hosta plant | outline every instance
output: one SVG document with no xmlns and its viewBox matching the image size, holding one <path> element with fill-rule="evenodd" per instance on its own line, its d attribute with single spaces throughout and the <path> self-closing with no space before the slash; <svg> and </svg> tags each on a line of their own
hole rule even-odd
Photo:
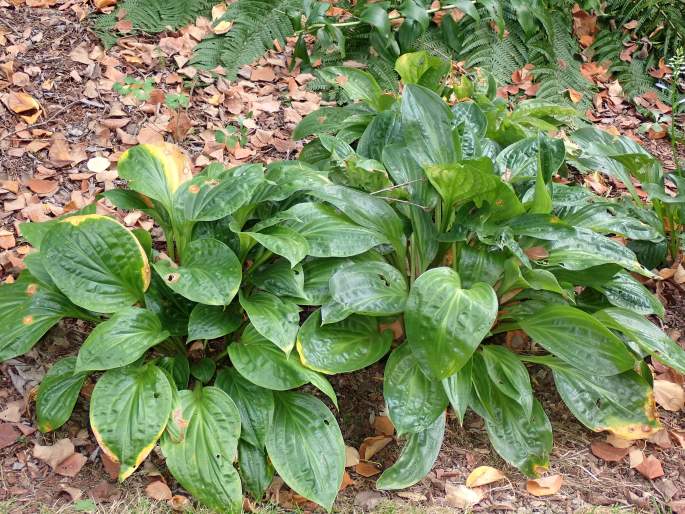
<svg viewBox="0 0 685 514">
<path fill-rule="evenodd" d="M 663 306 L 635 277 L 654 277 L 614 235 L 644 242 L 664 237 L 620 203 L 602 200 L 584 189 L 555 182 L 567 159 L 564 142 L 545 134 L 571 113 L 549 105 L 527 105 L 514 112 L 485 94 L 451 105 L 440 94 L 451 94 L 418 59 L 400 97 L 384 95 L 369 76 L 358 70 L 328 69 L 348 89 L 363 79 L 356 94 L 365 101 L 340 111 L 323 110 L 304 120 L 297 133 L 317 136 L 299 161 L 227 168 L 214 163 L 193 177 L 185 154 L 169 144 L 136 146 L 122 155 L 117 169 L 129 188 L 103 193 L 118 208 L 139 210 L 153 217 L 164 235 L 165 245 L 89 208 L 46 223 L 22 225 L 22 234 L 35 248 L 17 282 L 0 286 L 1 361 L 24 354 L 61 318 L 83 319 L 94 326 L 76 355 L 55 362 L 38 389 L 35 412 L 41 431 L 56 430 L 68 420 L 86 377 L 97 380 L 90 401 L 90 426 L 104 452 L 120 464 L 120 480 L 129 477 L 159 442 L 171 474 L 200 501 L 223 512 L 240 512 L 243 490 L 260 499 L 276 472 L 296 492 L 330 510 L 343 477 L 345 456 L 343 437 L 332 412 L 320 397 L 335 409 L 336 395 L 326 376 L 357 371 L 384 360 L 383 390 L 389 415 L 405 444 L 397 463 L 384 471 L 376 486 L 394 490 L 416 484 L 430 469 L 439 453 L 450 404 L 460 423 L 469 408 L 482 417 L 495 451 L 530 477 L 547 469 L 552 443 L 551 424 L 532 390 L 527 368 L 541 365 L 551 369 L 559 394 L 577 418 L 592 430 L 606 430 L 630 439 L 649 437 L 658 427 L 646 357 L 685 371 L 685 353 L 644 316 L 663 315 Z M 522 347 L 507 344 L 513 331 L 523 331 L 532 342 Z M 345 118 L 329 124 L 332 111 Z M 305 129 L 318 119 L 318 130 Z"/>
</svg>

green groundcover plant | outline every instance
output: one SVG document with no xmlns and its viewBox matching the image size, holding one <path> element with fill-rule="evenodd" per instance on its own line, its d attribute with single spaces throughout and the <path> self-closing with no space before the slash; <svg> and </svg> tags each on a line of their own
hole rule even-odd
<svg viewBox="0 0 685 514">
<path fill-rule="evenodd" d="M 334 414 L 316 395 L 296 390 L 309 383 L 335 408 L 336 395 L 326 376 L 353 372 L 385 360 L 383 392 L 391 420 L 405 443 L 398 461 L 379 476 L 379 489 L 402 489 L 419 481 L 431 469 L 440 449 L 450 404 L 460 423 L 469 408 L 482 417 L 494 450 L 528 477 L 546 470 L 552 446 L 552 426 L 531 387 L 528 366 L 549 367 L 560 397 L 587 428 L 631 439 L 646 438 L 659 429 L 646 357 L 685 373 L 685 353 L 645 316 L 665 314 L 662 305 L 635 277 L 655 277 L 617 237 L 656 244 L 665 238 L 647 210 L 626 201 L 601 199 L 583 188 L 556 182 L 579 150 L 550 134 L 574 111 L 548 104 L 524 103 L 512 111 L 494 96 L 494 86 L 463 81 L 453 90 L 442 87 L 443 64 L 421 53 L 402 57 L 396 66 L 405 83 L 401 95 L 384 95 L 372 77 L 357 69 L 332 68 L 323 74 L 359 102 L 343 108 L 326 107 L 302 120 L 295 136 L 314 136 L 297 161 L 245 165 L 230 169 L 214 163 L 193 177 L 185 154 L 170 144 L 136 146 L 122 155 L 117 168 L 130 187 L 103 193 L 118 208 L 140 210 L 152 217 L 164 233 L 166 246 L 154 245 L 147 231 L 131 230 L 90 207 L 50 222 L 22 225 L 22 233 L 34 248 L 18 281 L 0 286 L 0 361 L 24 354 L 61 318 L 83 319 L 94 327 L 75 356 L 56 361 L 37 390 L 36 414 L 40 431 L 53 431 L 68 421 L 86 376 L 98 377 L 90 402 L 90 426 L 104 452 L 120 464 L 119 480 L 129 477 L 158 443 L 171 473 L 197 500 L 222 512 L 241 512 L 243 490 L 260 499 L 276 472 L 296 492 L 330 510 L 344 474 L 345 446 Z M 508 345 L 505 333 L 522 330 L 535 343 L 520 349 Z M 206 348 L 205 358 L 188 357 L 189 343 Z"/>
</svg>

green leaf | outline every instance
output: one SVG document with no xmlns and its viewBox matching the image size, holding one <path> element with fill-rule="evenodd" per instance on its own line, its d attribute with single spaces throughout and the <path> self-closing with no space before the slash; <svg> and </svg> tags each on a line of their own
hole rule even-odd
<svg viewBox="0 0 685 514">
<path fill-rule="evenodd" d="M 146 309 L 135 307 L 130 307 L 116 313 L 109 319 L 96 326 L 80 348 L 76 365 L 76 372 L 95 370 L 105 370 L 125 366 L 138 360 L 146 351 L 169 337 L 169 333 L 163 329 L 159 318 L 152 312 Z"/>
<path fill-rule="evenodd" d="M 303 266 L 299 264 L 293 267 L 284 259 L 277 259 L 276 261 L 268 263 L 260 267 L 251 275 L 250 279 L 253 284 L 259 288 L 280 297 L 292 297 L 300 299 L 306 297 L 304 287 L 305 275 L 303 271 Z M 318 259 L 312 262 L 321 261 Z M 298 299 L 298 303 L 302 303 Z"/>
<path fill-rule="evenodd" d="M 402 127 L 403 127 L 405 143 L 418 163 L 422 166 L 433 164 L 452 163 L 456 161 L 458 157 L 452 133 L 452 124 L 453 116 L 446 103 L 435 93 L 424 87 L 410 84 L 405 87 L 401 101 Z"/>
<path fill-rule="evenodd" d="M 480 245 L 474 247 L 465 245 L 459 249 L 458 258 L 458 266 L 457 270 L 463 286 L 466 287 L 471 287 L 477 283 L 482 282 L 494 286 L 501 278 L 504 268 L 505 253 L 501 252 L 493 252 L 487 247 Z"/>
<path fill-rule="evenodd" d="M 472 159 L 483 155 L 482 140 L 486 136 L 488 125 L 487 117 L 477 103 L 470 101 L 456 103 L 452 108 L 452 112 L 454 116 L 454 122 L 457 127 L 461 125 L 462 137 L 461 143 L 462 147 L 463 158 Z"/>
<path fill-rule="evenodd" d="M 292 267 L 299 263 L 309 252 L 309 247 L 307 239 L 294 230 L 287 227 L 279 226 L 265 228 L 262 232 L 245 232 L 260 244 L 275 254 L 283 256 L 290 262 Z"/>
<path fill-rule="evenodd" d="M 64 214 L 61 219 L 53 219 L 48 221 L 38 222 L 24 222 L 19 224 L 19 230 L 22 237 L 33 247 L 37 250 L 41 249 L 42 240 L 49 231 L 58 223 L 63 219 L 68 217 L 95 214 L 96 212 L 96 204 L 92 203 L 81 209 Z M 119 190 L 112 190 L 111 192 Z"/>
<path fill-rule="evenodd" d="M 91 428 L 102 450 L 112 461 L 120 463 L 119 480 L 122 481 L 132 474 L 152 450 L 165 428 L 171 411 L 172 401 L 172 389 L 164 372 L 155 366 L 149 364 L 141 367 L 127 367 L 106 371 L 98 381 L 93 391 L 90 404 L 90 420 Z"/>
<path fill-rule="evenodd" d="M 238 455 L 239 471 L 244 487 L 252 496 L 257 501 L 261 501 L 266 491 L 272 482 L 274 474 L 274 469 L 265 450 L 252 445 L 241 438 L 238 444 Z"/>
<path fill-rule="evenodd" d="M 237 293 L 241 282 L 242 274 L 242 268 L 238 259 L 229 247 L 215 239 L 201 239 L 190 242 L 185 249 L 180 266 L 169 259 L 163 259 L 154 263 L 154 267 L 169 288 L 192 301 L 209 305 L 229 305 Z"/>
<path fill-rule="evenodd" d="M 124 152 L 118 161 L 117 166 L 119 177 L 128 181 L 128 187 L 133 190 L 160 202 L 168 212 L 173 212 L 173 198 L 176 191 L 182 184 L 192 179 L 190 162 L 187 156 L 176 146 L 168 143 L 138 145 Z"/>
<path fill-rule="evenodd" d="M 182 486 L 196 498 L 207 506 L 220 512 L 239 514 L 242 509 L 242 495 L 240 478 L 232 463 L 236 456 L 240 431 L 240 415 L 237 408 L 229 396 L 217 387 L 197 387 L 194 391 L 186 390 L 179 392 L 182 419 L 187 423 L 185 439 L 175 443 L 167 434 L 162 440 L 162 451 L 166 459 L 166 465 Z"/>
<path fill-rule="evenodd" d="M 595 317 L 610 328 L 619 331 L 646 352 L 650 354 L 657 360 L 681 373 L 685 374 L 685 351 L 665 333 L 649 320 L 629 310 L 617 308 L 608 308 L 595 313 Z"/>
<path fill-rule="evenodd" d="M 591 315 L 573 307 L 562 305 L 550 305 L 538 311 L 532 316 L 519 321 L 520 327 L 537 343 L 553 354 L 570 364 L 591 374 L 601 376 L 615 375 L 633 368 L 635 360 L 622 341 Z"/>
<path fill-rule="evenodd" d="M 556 386 L 560 396 L 576 418 L 593 431 L 607 431 L 626 439 L 637 439 L 648 438 L 661 427 L 656 416 L 656 411 L 652 389 L 645 379 L 632 370 L 614 376 L 588 376 L 556 359 L 550 359 L 544 363 L 551 366 L 553 372 Z"/>
<path fill-rule="evenodd" d="M 445 413 L 443 412 L 429 427 L 422 431 L 410 434 L 397 461 L 390 467 L 385 470 L 376 482 L 376 488 L 380 490 L 391 490 L 404 489 L 417 483 L 428 474 L 437 459 L 443 440 L 445 429 Z"/>
<path fill-rule="evenodd" d="M 172 336 L 182 336 L 187 334 L 190 313 L 196 304 L 176 293 L 165 284 L 163 279 L 156 271 L 152 275 L 151 284 L 145 294 L 145 307 L 156 314 L 161 321 L 165 329 L 169 331 Z"/>
<path fill-rule="evenodd" d="M 333 208 L 319 203 L 300 203 L 286 211 L 298 220 L 286 221 L 286 225 L 302 235 L 307 241 L 309 246 L 309 255 L 316 257 L 346 257 L 360 254 L 376 246 L 389 241 L 379 233 L 354 223 L 345 216 L 336 212 Z"/>
<path fill-rule="evenodd" d="M 200 304 L 196 304 L 190 314 L 188 326 L 188 335 L 187 342 L 203 339 L 217 339 L 233 332 L 239 328 L 243 320 L 235 307 L 229 306 L 216 306 Z"/>
<path fill-rule="evenodd" d="M 345 461 L 345 444 L 335 418 L 321 401 L 310 395 L 292 392 L 282 393 L 275 393 L 275 407 L 272 422 L 272 428 L 267 432 L 266 445 L 269 456 L 277 472 L 287 485 L 297 493 L 329 510 L 331 509 L 343 477 Z"/>
<path fill-rule="evenodd" d="M 459 422 L 463 425 L 464 416 L 469 405 L 472 387 L 472 365 L 470 359 L 461 369 L 454 374 L 442 380 L 442 385 L 445 392 L 453 409 L 459 418 Z"/>
<path fill-rule="evenodd" d="M 482 355 L 490 378 L 493 383 L 502 393 L 520 404 L 526 416 L 530 417 L 533 406 L 533 393 L 528 372 L 517 356 L 505 347 L 497 345 L 483 345 L 482 350 Z"/>
<path fill-rule="evenodd" d="M 302 363 L 311 369 L 327 374 L 347 373 L 367 367 L 381 359 L 388 351 L 392 342 L 391 334 L 381 334 L 376 319 L 360 316 L 352 316 L 341 322 L 322 326 L 320 309 L 309 316 L 298 332 L 297 347 Z"/>
<path fill-rule="evenodd" d="M 247 297 L 241 291 L 239 297 L 241 305 L 245 310 L 250 321 L 256 330 L 264 337 L 276 345 L 287 354 L 294 348 L 297 333 L 299 329 L 299 319 L 300 307 L 291 301 L 282 299 L 270 293 L 264 292 L 256 292 Z"/>
<path fill-rule="evenodd" d="M 178 354 L 173 357 L 162 357 L 156 361 L 156 365 L 170 376 L 177 389 L 179 390 L 187 388 L 190 376 L 190 365 L 186 356 L 182 354 Z"/>
<path fill-rule="evenodd" d="M 109 313 L 121 310 L 143 300 L 143 296 L 150 283 L 150 270 L 146 254 L 134 235 L 114 219 L 99 215 L 83 215 L 64 218 L 49 231 L 42 243 L 43 262 L 48 272 L 59 289 L 75 304 L 92 311 Z"/>
<path fill-rule="evenodd" d="M 340 258 L 318 259 L 309 260 L 303 264 L 304 284 L 304 297 L 307 305 L 321 305 L 327 301 L 330 297 L 329 280 L 336 272 L 344 267 L 363 262 L 374 261 L 380 260 L 375 253 L 369 253 L 350 258 Z"/>
<path fill-rule="evenodd" d="M 314 134 L 327 133 L 335 133 L 339 131 L 344 121 L 351 116 L 355 114 L 355 111 L 346 107 L 323 107 L 305 116 L 296 126 L 292 134 L 292 139 L 298 141 Z"/>
<path fill-rule="evenodd" d="M 625 272 L 619 272 L 606 282 L 594 288 L 603 293 L 612 305 L 630 310 L 638 314 L 645 315 L 649 315 L 654 314 L 660 317 L 664 317 L 665 311 L 664 306 L 655 295 L 629 274 Z"/>
<path fill-rule="evenodd" d="M 42 380 L 38 389 L 36 397 L 36 413 L 38 428 L 41 432 L 50 432 L 61 427 L 70 417 L 88 373 L 74 373 L 74 368 L 76 361 L 76 357 L 68 357 L 59 360 L 50 368 Z"/>
<path fill-rule="evenodd" d="M 494 173 L 492 162 L 489 158 L 482 158 L 462 161 L 458 163 L 430 165 L 424 168 L 431 183 L 442 197 L 445 205 L 449 208 L 461 205 L 469 201 L 473 201 L 477 207 L 481 207 L 483 202 L 494 203 L 495 199 L 495 193 L 498 189 L 500 180 Z"/>
<path fill-rule="evenodd" d="M 367 103 L 376 110 L 382 110 L 382 90 L 372 75 L 364 71 L 352 68 L 344 67 L 328 67 L 318 71 L 321 78 L 332 85 L 340 87 L 347 93 L 351 100 L 360 100 Z"/>
<path fill-rule="evenodd" d="M 373 27 L 385 38 L 390 37 L 391 27 L 388 13 L 382 6 L 375 4 L 371 4 L 366 6 L 361 14 L 360 19 Z"/>
<path fill-rule="evenodd" d="M 297 388 L 309 382 L 326 394 L 334 398 L 330 384 L 318 373 L 303 366 L 297 357 L 292 355 L 288 356 L 279 348 L 259 334 L 250 323 L 246 328 L 240 341 L 229 346 L 228 351 L 232 364 L 241 375 L 254 384 L 267 389 L 282 391 Z"/>
<path fill-rule="evenodd" d="M 192 376 L 204 384 L 210 382 L 216 370 L 216 365 L 213 359 L 206 357 L 191 363 L 190 366 L 190 372 Z"/>
<path fill-rule="evenodd" d="M 0 340 L 0 362 L 26 353 L 40 340 L 47 331 L 64 317 L 82 317 L 82 312 L 60 293 L 40 284 L 24 271 L 18 282 L 0 285 L 0 327 L 2 327 L 2 336 Z"/>
<path fill-rule="evenodd" d="M 214 221 L 230 215 L 249 202 L 255 190 L 264 179 L 263 167 L 259 165 L 250 165 L 223 171 L 209 176 L 203 173 L 184 183 L 180 186 L 174 197 L 174 210 L 181 219 L 192 222 L 205 221 Z"/>
<path fill-rule="evenodd" d="M 442 267 L 432 269 L 422 274 L 412 285 L 405 311 L 405 325 L 408 344 L 424 372 L 440 380 L 448 377 L 456 372 L 466 363 L 490 329 L 496 318 L 498 306 L 497 297 L 491 286 L 483 283 L 476 284 L 470 289 L 462 289 L 459 275 L 449 268 Z"/>
<path fill-rule="evenodd" d="M 449 72 L 450 67 L 449 62 L 439 57 L 431 55 L 425 51 L 418 51 L 420 52 L 406 53 L 400 56 L 395 62 L 394 68 L 400 76 L 401 80 L 405 85 L 410 84 L 416 84 L 421 85 L 429 89 L 434 90 L 440 87 L 442 78 Z"/>
<path fill-rule="evenodd" d="M 387 361 L 384 372 L 383 394 L 389 411 L 389 415 L 399 435 L 420 432 L 429 428 L 445 409 L 448 403 L 448 399 L 443 389 L 441 382 L 430 378 L 424 374 L 418 361 L 407 344 L 403 344 L 393 351 Z"/>
<path fill-rule="evenodd" d="M 395 267 L 383 262 L 370 262 L 343 268 L 337 271 L 331 278 L 329 282 L 330 292 L 332 299 L 345 309 L 354 313 L 372 316 L 389 316 L 401 313 L 404 309 L 407 297 L 407 285 L 405 277 Z"/>
<path fill-rule="evenodd" d="M 266 435 L 269 428 L 274 406 L 273 394 L 271 390 L 258 386 L 247 380 L 234 368 L 224 368 L 219 371 L 214 384 L 228 394 L 235 403 L 240 412 L 241 426 L 241 439 L 258 448 L 264 448 Z"/>
</svg>

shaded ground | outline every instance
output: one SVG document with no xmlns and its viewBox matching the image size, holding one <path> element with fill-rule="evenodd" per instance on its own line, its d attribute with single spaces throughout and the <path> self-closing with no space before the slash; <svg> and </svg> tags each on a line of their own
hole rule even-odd
<svg viewBox="0 0 685 514">
<path fill-rule="evenodd" d="M 26 219 L 39 221 L 92 202 L 96 194 L 116 184 L 115 163 L 119 153 L 132 144 L 162 138 L 180 143 L 200 166 L 214 159 L 230 163 L 291 157 L 300 148 L 288 136 L 300 118 L 318 107 L 320 99 L 305 89 L 309 76 L 287 71 L 284 54 L 273 54 L 251 67 L 246 67 L 234 83 L 201 74 L 162 71 L 170 58 L 181 67 L 194 39 L 184 32 L 159 43 L 133 38 L 105 55 L 79 19 L 86 7 L 83 2 L 63 2 L 64 10 L 15 8 L 0 0 L 0 99 L 5 100 L 11 91 L 25 91 L 40 103 L 45 113 L 29 128 L 0 102 L 0 223 L 0 279 L 19 272 L 26 249 L 15 224 Z M 606 463 L 592 454 L 589 445 L 605 436 L 588 432 L 576 422 L 555 393 L 548 372 L 531 367 L 535 389 L 553 423 L 555 438 L 551 472 L 564 476 L 564 484 L 559 494 L 539 500 L 526 492 L 524 477 L 508 466 L 490 448 L 480 419 L 469 414 L 463 428 L 450 418 L 439 459 L 429 477 L 403 493 L 378 493 L 374 488 L 375 477 L 365 478 L 349 469 L 353 484 L 341 493 L 335 509 L 343 513 L 370 510 L 384 514 L 452 511 L 445 505 L 445 481 L 461 485 L 474 467 L 488 464 L 504 471 L 509 480 L 490 485 L 486 498 L 472 510 L 487 512 L 605 512 L 664 512 L 671 501 L 685 501 L 685 462 L 682 444 L 674 437 L 636 444 L 662 461 L 664 476 L 651 481 L 629 467 L 627 458 L 617 463 Z M 60 324 L 29 354 L 0 365 L 0 414 L 15 402 L 22 402 L 19 420 L 1 419 L 0 427 L 9 426 L 22 437 L 0 450 L 0 513 L 63 512 L 169 512 L 168 504 L 147 499 L 144 488 L 162 474 L 175 494 L 183 492 L 166 472 L 158 453 L 123 486 L 114 484 L 103 465 L 98 447 L 87 429 L 87 399 L 93 383 L 86 384 L 71 420 L 55 434 L 42 435 L 32 427 L 32 391 L 52 362 L 75 351 L 88 332 L 86 325 L 70 322 Z M 340 403 L 339 419 L 346 444 L 358 448 L 365 438 L 374 434 L 372 419 L 383 412 L 381 364 L 359 373 L 332 378 Z M 155 89 L 169 93 L 178 92 L 181 80 L 197 81 L 188 108 L 170 109 L 160 102 L 143 102 L 112 92 L 112 83 L 126 75 L 153 79 Z M 67 436 L 88 460 L 76 477 L 62 477 L 31 456 L 34 444 L 51 444 Z M 667 281 L 659 293 L 668 305 L 665 327 L 683 345 L 685 332 L 685 295 L 681 286 Z M 248 142 L 240 148 L 228 148 L 215 142 L 214 131 L 229 124 L 239 127 L 238 117 L 244 116 Z M 628 106 L 622 114 L 605 113 L 600 122 L 635 136 L 640 120 Z M 647 148 L 672 168 L 668 142 L 643 138 Z M 385 468 L 394 462 L 401 446 L 393 442 L 372 458 Z M 665 426 L 676 433 L 685 429 L 682 413 L 660 412 Z M 103 171 L 87 163 L 94 157 L 104 157 L 113 164 Z M 126 216 L 125 224 L 150 229 L 147 219 Z"/>
</svg>

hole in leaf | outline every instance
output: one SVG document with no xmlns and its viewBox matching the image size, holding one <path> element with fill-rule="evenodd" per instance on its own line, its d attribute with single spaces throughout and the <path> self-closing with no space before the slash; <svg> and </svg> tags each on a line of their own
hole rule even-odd
<svg viewBox="0 0 685 514">
<path fill-rule="evenodd" d="M 323 420 L 324 424 L 328 426 L 330 423 L 327 419 L 325 419 Z"/>
</svg>

